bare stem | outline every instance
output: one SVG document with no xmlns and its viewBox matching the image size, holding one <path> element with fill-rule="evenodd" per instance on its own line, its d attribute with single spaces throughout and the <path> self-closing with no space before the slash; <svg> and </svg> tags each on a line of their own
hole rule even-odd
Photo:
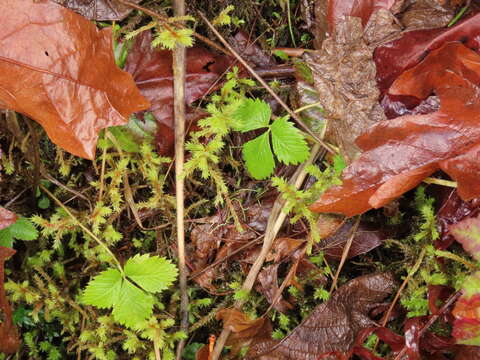
<svg viewBox="0 0 480 360">
<path fill-rule="evenodd" d="M 250 292 L 270 250 L 274 241 L 286 218 L 287 214 L 282 211 L 285 205 L 285 201 L 280 194 L 274 203 L 270 214 L 265 233 L 264 240 L 261 251 L 251 268 L 242 286 L 242 291 L 246 292 Z M 302 185 L 306 176 L 305 167 L 313 163 L 316 159 L 320 152 L 320 145 L 316 144 L 312 149 L 310 158 L 300 166 L 290 180 L 290 183 L 297 189 Z M 218 338 L 213 352 L 211 355 L 211 360 L 218 360 L 222 350 L 230 334 L 230 330 L 224 328 Z M 239 309 L 243 306 L 244 301 L 240 299 L 235 302 L 235 308 Z"/>
<path fill-rule="evenodd" d="M 175 167 L 176 201 L 177 233 L 178 260 L 179 272 L 179 281 L 181 302 L 180 307 L 181 330 L 187 333 L 189 320 L 188 311 L 187 272 L 185 255 L 184 202 L 184 180 L 182 175 L 184 170 L 184 153 L 185 131 L 185 94 L 186 52 L 185 47 L 178 43 L 173 53 L 174 96 L 175 136 Z M 185 15 L 185 4 L 184 0 L 174 0 L 174 6 L 175 16 L 180 17 Z M 177 360 L 181 360 L 185 341 L 183 338 L 178 344 L 176 356 Z"/>
</svg>

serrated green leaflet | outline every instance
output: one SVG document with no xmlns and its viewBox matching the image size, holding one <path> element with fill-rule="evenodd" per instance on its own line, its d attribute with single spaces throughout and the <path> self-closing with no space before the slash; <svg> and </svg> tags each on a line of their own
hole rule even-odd
<svg viewBox="0 0 480 360">
<path fill-rule="evenodd" d="M 274 169 L 275 164 L 273 155 L 270 146 L 269 133 L 268 131 L 252 140 L 244 144 L 242 152 L 247 169 L 254 178 L 258 180 L 264 179 L 271 175 Z"/>
<path fill-rule="evenodd" d="M 108 269 L 95 276 L 88 284 L 82 296 L 82 302 L 87 305 L 92 305 L 101 308 L 108 308 L 114 306 L 119 301 L 122 288 L 123 279 L 119 271 L 115 269 Z"/>
<path fill-rule="evenodd" d="M 306 160 L 309 155 L 309 148 L 303 136 L 299 130 L 294 127 L 293 123 L 289 122 L 285 116 L 277 119 L 271 124 L 272 142 L 274 152 L 278 159 L 286 164 L 298 164 Z"/>
<path fill-rule="evenodd" d="M 147 291 L 152 292 L 159 292 L 167 288 L 174 282 L 177 276 L 177 271 L 176 266 L 166 259 L 155 256 L 150 257 L 150 256 L 146 254 L 144 255 L 137 255 L 134 257 L 129 259 L 126 264 L 124 269 L 126 275 L 138 285 Z"/>
<path fill-rule="evenodd" d="M 35 240 L 38 236 L 38 232 L 33 223 L 26 218 L 20 217 L 16 222 L 9 227 L 12 236 L 16 239 L 27 241 Z"/>
<path fill-rule="evenodd" d="M 152 315 L 154 300 L 151 295 L 144 292 L 128 281 L 124 281 L 122 285 L 119 298 L 113 309 L 112 313 L 116 321 L 131 328 L 137 328 L 145 320 Z"/>
<path fill-rule="evenodd" d="M 234 118 L 237 122 L 233 124 L 234 129 L 240 131 L 245 132 L 266 127 L 269 125 L 271 114 L 271 109 L 267 103 L 259 99 L 245 99 L 235 112 L 234 114 Z"/>
<path fill-rule="evenodd" d="M 13 247 L 13 238 L 11 234 L 10 230 L 8 227 L 1 230 L 0 231 L 0 246 L 11 248 Z"/>
</svg>

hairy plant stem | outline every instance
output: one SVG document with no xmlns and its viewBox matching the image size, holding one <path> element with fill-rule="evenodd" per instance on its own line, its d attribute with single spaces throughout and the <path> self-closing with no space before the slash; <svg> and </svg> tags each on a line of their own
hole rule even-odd
<svg viewBox="0 0 480 360">
<path fill-rule="evenodd" d="M 274 241 L 286 218 L 287 214 L 282 211 L 286 202 L 280 194 L 274 203 L 269 217 L 261 251 L 251 268 L 242 286 L 241 290 L 247 293 L 250 292 L 270 250 Z M 307 161 L 300 165 L 290 180 L 289 183 L 297 189 L 303 184 L 307 174 L 304 169 L 313 163 L 320 154 L 321 147 L 320 144 L 315 144 Z M 230 330 L 224 328 L 218 338 L 210 360 L 218 360 L 222 350 L 230 334 Z M 243 305 L 245 301 L 241 299 L 235 302 L 234 307 L 240 309 Z"/>
<path fill-rule="evenodd" d="M 187 334 L 189 322 L 188 305 L 187 272 L 185 254 L 185 240 L 184 217 L 185 213 L 184 204 L 184 177 L 182 176 L 184 171 L 184 154 L 185 132 L 185 89 L 186 67 L 186 50 L 184 45 L 177 44 L 173 53 L 174 98 L 175 138 L 175 173 L 176 195 L 177 238 L 180 294 L 181 301 L 180 308 L 180 329 Z M 174 0 L 174 13 L 176 17 L 181 17 L 185 15 L 185 4 L 184 0 Z M 176 359 L 181 360 L 183 351 L 185 344 L 185 339 L 181 339 L 177 347 Z"/>
</svg>

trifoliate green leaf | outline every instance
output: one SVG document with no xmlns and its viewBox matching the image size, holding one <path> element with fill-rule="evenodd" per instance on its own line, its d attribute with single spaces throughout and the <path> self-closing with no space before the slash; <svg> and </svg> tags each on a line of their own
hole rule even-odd
<svg viewBox="0 0 480 360">
<path fill-rule="evenodd" d="M 154 302 L 153 296 L 144 292 L 128 281 L 124 281 L 122 285 L 119 299 L 113 309 L 112 314 L 115 320 L 120 323 L 133 329 L 137 328 L 152 314 Z"/>
<path fill-rule="evenodd" d="M 258 99 L 245 99 L 235 112 L 233 116 L 236 121 L 232 124 L 235 130 L 245 132 L 261 128 L 267 127 L 269 123 L 271 115 L 271 110 L 269 105 L 265 102 L 257 98 Z"/>
<path fill-rule="evenodd" d="M 148 292 L 159 292 L 167 288 L 175 281 L 178 272 L 176 266 L 166 259 L 155 256 L 150 257 L 147 253 L 144 255 L 137 255 L 127 261 L 124 270 L 126 275 L 138 285 Z"/>
<path fill-rule="evenodd" d="M 35 240 L 38 236 L 38 232 L 36 228 L 32 222 L 26 218 L 20 217 L 16 222 L 9 227 L 12 236 L 16 239 L 27 241 Z"/>
<path fill-rule="evenodd" d="M 269 132 L 267 132 L 248 142 L 243 145 L 243 155 L 247 169 L 252 176 L 253 177 L 258 180 L 264 179 L 271 175 L 273 172 L 275 164 L 273 155 L 270 147 Z"/>
<path fill-rule="evenodd" d="M 119 301 L 121 292 L 123 279 L 119 271 L 115 269 L 107 269 L 96 276 L 88 283 L 81 300 L 83 304 L 95 306 L 99 308 L 108 308 L 114 306 Z"/>
<path fill-rule="evenodd" d="M 309 155 L 309 149 L 304 137 L 298 129 L 294 127 L 293 123 L 288 121 L 286 116 L 276 119 L 271 126 L 273 151 L 279 160 L 286 164 L 298 164 L 306 160 Z"/>
</svg>

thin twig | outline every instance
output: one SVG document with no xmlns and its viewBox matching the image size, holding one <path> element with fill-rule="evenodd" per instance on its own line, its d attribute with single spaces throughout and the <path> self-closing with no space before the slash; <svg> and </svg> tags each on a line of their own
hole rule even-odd
<svg viewBox="0 0 480 360">
<path fill-rule="evenodd" d="M 354 239 L 360 222 L 361 216 L 358 216 L 356 221 L 351 231 L 351 234 L 343 250 L 342 256 L 336 273 L 333 280 L 330 291 L 331 294 L 333 291 L 336 287 L 340 273 L 347 258 L 352 244 Z"/>
<path fill-rule="evenodd" d="M 189 324 L 188 303 L 187 274 L 185 249 L 184 206 L 184 180 L 183 176 L 184 168 L 185 117 L 185 88 L 186 66 L 186 48 L 182 45 L 178 43 L 173 53 L 174 98 L 175 134 L 175 173 L 176 195 L 177 238 L 179 273 L 179 282 L 181 303 L 180 306 L 180 325 L 182 331 L 187 333 Z M 174 0 L 174 16 L 181 17 L 185 15 L 185 0 Z M 176 359 L 181 360 L 186 339 L 180 340 L 177 348 Z"/>
<path fill-rule="evenodd" d="M 168 27 L 168 17 L 146 8 L 130 1 L 126 0 L 116 0 L 125 5 L 140 11 L 160 21 L 163 25 Z M 194 31 L 193 36 L 215 49 L 227 55 L 232 55 L 228 51 L 202 35 L 201 35 Z M 179 26 L 182 26 L 182 23 L 178 23 Z"/>
<path fill-rule="evenodd" d="M 217 37 L 222 43 L 233 55 L 248 71 L 272 96 L 287 112 L 306 132 L 329 152 L 333 154 L 335 153 L 334 149 L 328 144 L 318 137 L 303 121 L 296 113 L 291 110 L 288 106 L 273 90 L 256 72 L 253 68 L 249 66 L 247 62 L 239 55 L 209 21 L 204 15 L 203 13 L 199 11 L 198 14 Z"/>
<path fill-rule="evenodd" d="M 417 272 L 421 265 L 423 261 L 427 249 L 423 248 L 418 259 L 411 270 L 408 273 L 406 277 L 402 283 L 395 296 L 386 313 L 385 314 L 381 323 L 381 327 L 385 327 L 395 306 L 399 299 L 401 294 L 413 275 Z M 374 346 L 373 350 L 375 350 L 379 342 L 378 337 Z"/>
<path fill-rule="evenodd" d="M 250 292 L 270 250 L 274 241 L 286 218 L 287 214 L 282 211 L 286 202 L 280 194 L 273 205 L 269 218 L 261 251 L 251 268 L 242 286 L 242 291 L 246 292 Z M 307 161 L 300 166 L 290 180 L 290 182 L 297 190 L 302 184 L 306 177 L 305 168 L 314 162 L 319 155 L 321 149 L 319 144 L 316 144 L 312 149 L 310 157 Z M 224 327 L 221 333 L 217 340 L 215 348 L 212 354 L 212 360 L 218 360 L 222 350 L 230 334 L 230 330 Z M 234 307 L 238 309 L 242 307 L 244 302 L 241 298 L 235 302 Z"/>
</svg>

